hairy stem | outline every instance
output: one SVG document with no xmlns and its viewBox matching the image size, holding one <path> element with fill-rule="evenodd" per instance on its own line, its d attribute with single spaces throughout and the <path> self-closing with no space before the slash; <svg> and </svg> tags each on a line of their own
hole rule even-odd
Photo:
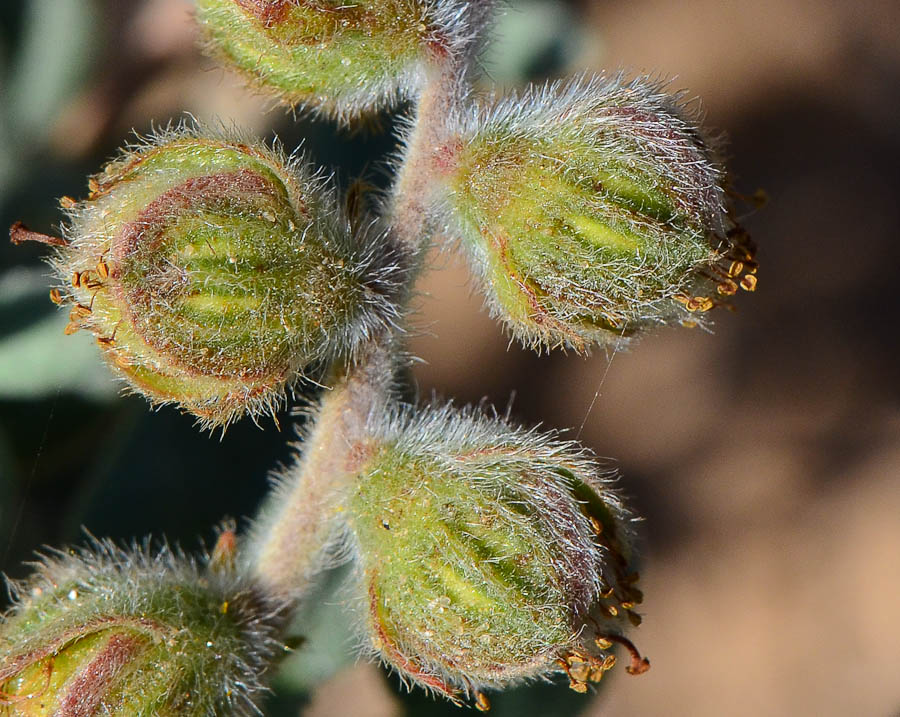
<svg viewBox="0 0 900 717">
<path fill-rule="evenodd" d="M 336 538 L 334 523 L 347 493 L 371 453 L 371 444 L 367 427 L 370 416 L 385 412 L 390 396 L 394 368 L 393 337 L 382 334 L 372 340 L 367 350 L 357 363 L 344 367 L 335 375 L 312 420 L 314 425 L 303 444 L 303 451 L 298 463 L 289 470 L 269 496 L 252 530 L 243 556 L 250 571 L 270 595 L 293 601 L 302 597 L 327 558 L 327 548 Z"/>
<path fill-rule="evenodd" d="M 392 193 L 389 221 L 399 246 L 409 253 L 413 266 L 419 266 L 429 242 L 428 211 L 435 185 L 434 177 L 451 166 L 456 149 L 453 145 L 452 124 L 447 121 L 448 116 L 458 111 L 468 93 L 465 77 L 465 68 L 452 57 L 436 55 L 426 71 L 427 82 L 419 98 L 402 165 Z"/>
<path fill-rule="evenodd" d="M 348 493 L 370 456 L 373 445 L 367 428 L 371 416 L 388 411 L 400 339 L 395 331 L 374 336 L 357 359 L 335 373 L 313 419 L 312 429 L 304 441 L 302 457 L 270 495 L 249 537 L 244 556 L 250 571 L 272 595 L 295 602 L 302 598 L 329 557 L 329 548 L 340 538 L 337 516 Z M 437 53 L 427 70 L 427 82 L 420 97 L 404 160 L 391 198 L 388 240 L 394 242 L 399 261 L 405 265 L 405 285 L 398 291 L 398 299 L 405 302 L 422 265 L 422 258 L 428 245 L 428 205 L 435 173 L 449 160 L 446 116 L 455 110 L 466 93 L 458 61 Z"/>
</svg>

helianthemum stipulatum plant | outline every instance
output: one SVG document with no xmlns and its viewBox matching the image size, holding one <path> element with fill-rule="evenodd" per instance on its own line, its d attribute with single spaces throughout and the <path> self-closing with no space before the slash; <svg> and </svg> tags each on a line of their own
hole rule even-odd
<svg viewBox="0 0 900 717">
<path fill-rule="evenodd" d="M 289 104 L 347 124 L 406 99 L 414 106 L 403 128 L 394 182 L 375 216 L 352 216 L 323 173 L 249 138 L 194 125 L 163 132 L 132 147 L 91 179 L 86 200 L 62 199 L 68 218 L 59 237 L 14 225 L 11 239 L 49 243 L 57 282 L 50 297 L 69 312 L 68 332 L 89 331 L 125 388 L 193 414 L 205 428 L 273 413 L 306 378 L 328 387 L 309 412 L 297 460 L 281 473 L 247 536 L 224 530 L 212 556 L 197 562 L 170 550 L 120 549 L 103 542 L 41 560 L 31 581 L 13 587 L 14 603 L 0 628 L 0 707 L 14 714 L 245 714 L 257 708 L 269 665 L 279 653 L 285 627 L 325 564 L 352 561 L 351 589 L 369 650 L 405 679 L 459 703 L 490 706 L 484 691 L 561 673 L 581 693 L 614 665 L 616 645 L 629 652 L 628 672 L 639 674 L 650 666 L 624 633 L 639 622 L 632 520 L 609 470 L 579 444 L 516 425 L 480 410 L 403 404 L 394 383 L 405 362 L 403 339 L 410 291 L 432 239 L 446 241 L 464 250 L 491 312 L 527 347 L 588 352 L 665 324 L 701 325 L 708 311 L 757 284 L 753 246 L 729 214 L 723 168 L 693 116 L 658 83 L 645 78 L 581 77 L 499 99 L 476 96 L 469 79 L 495 5 L 487 0 L 197 0 L 196 18 L 203 44 L 213 56 Z"/>
</svg>

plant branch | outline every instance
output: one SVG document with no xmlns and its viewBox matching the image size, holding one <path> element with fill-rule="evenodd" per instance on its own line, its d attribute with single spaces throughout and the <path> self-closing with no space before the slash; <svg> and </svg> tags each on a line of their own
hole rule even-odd
<svg viewBox="0 0 900 717">
<path fill-rule="evenodd" d="M 312 428 L 304 441 L 301 459 L 283 477 L 263 507 L 249 537 L 244 553 L 248 568 L 273 596 L 297 602 L 304 596 L 340 538 L 337 518 L 349 490 L 370 456 L 374 446 L 367 427 L 371 415 L 388 411 L 400 339 L 396 330 L 373 336 L 356 361 L 343 366 L 335 373 L 312 421 Z M 389 215 L 389 240 L 395 243 L 399 261 L 405 265 L 405 284 L 398 293 L 399 301 L 406 301 L 421 266 L 429 235 L 428 218 L 434 175 L 451 159 L 447 115 L 456 111 L 466 94 L 461 63 L 445 54 L 436 53 L 426 72 L 427 82 L 420 97 L 399 177 L 392 193 Z"/>
<path fill-rule="evenodd" d="M 446 171 L 452 164 L 455 153 L 454 138 L 448 117 L 459 111 L 469 93 L 465 77 L 466 65 L 450 55 L 435 53 L 426 70 L 426 82 L 417 104 L 402 164 L 392 193 L 388 219 L 393 233 L 399 246 L 411 255 L 411 260 L 417 271 L 429 242 L 429 205 L 434 200 L 435 176 Z"/>
<path fill-rule="evenodd" d="M 370 457 L 373 446 L 368 429 L 369 416 L 383 414 L 387 409 L 393 381 L 395 359 L 394 336 L 383 334 L 373 338 L 364 354 L 356 363 L 343 367 L 334 377 L 314 416 L 298 462 L 285 473 L 266 501 L 249 536 L 243 555 L 247 568 L 272 597 L 293 601 L 303 597 L 328 558 L 328 548 L 340 537 L 335 527 L 335 519 L 354 480 Z"/>
</svg>

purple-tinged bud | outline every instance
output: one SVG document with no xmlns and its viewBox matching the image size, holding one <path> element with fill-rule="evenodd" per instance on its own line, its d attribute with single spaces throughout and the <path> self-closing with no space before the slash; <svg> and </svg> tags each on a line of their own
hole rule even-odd
<svg viewBox="0 0 900 717">
<path fill-rule="evenodd" d="M 390 298 L 394 269 L 381 244 L 362 230 L 354 236 L 331 188 L 304 165 L 277 152 L 230 137 L 203 136 L 194 131 L 168 132 L 129 151 L 90 181 L 91 194 L 85 201 L 62 200 L 70 219 L 52 262 L 61 283 L 50 297 L 69 308 L 68 334 L 84 328 L 93 333 L 106 359 L 131 390 L 144 395 L 154 403 L 175 403 L 197 416 L 205 426 L 224 426 L 246 413 L 255 416 L 272 411 L 284 401 L 286 390 L 309 369 L 355 353 L 358 344 L 377 328 L 393 320 L 395 309 Z M 18 225 L 10 232 L 14 241 L 36 237 Z"/>
<path fill-rule="evenodd" d="M 200 717 L 216 714 L 257 715 L 259 700 L 265 695 L 264 674 L 285 647 L 276 638 L 284 620 L 280 610 L 234 572 L 202 568 L 184 556 L 166 549 L 151 553 L 146 547 L 124 550 L 102 540 L 85 549 L 43 557 L 32 579 L 11 586 L 15 604 L 0 622 L 0 712 L 29 717 L 60 715 L 71 717 L 150 715 Z"/>
<path fill-rule="evenodd" d="M 642 78 L 626 84 L 619 78 L 586 78 L 530 90 L 456 118 L 455 140 L 449 143 L 444 211 L 449 234 L 461 240 L 482 283 L 491 312 L 504 321 L 513 335 L 534 348 L 571 348 L 579 352 L 626 338 L 654 325 L 679 323 L 695 325 L 703 314 L 741 289 L 754 290 L 756 282 L 752 243 L 727 214 L 723 170 L 698 127 L 675 98 L 664 93 L 659 84 Z"/>
<path fill-rule="evenodd" d="M 374 428 L 380 436 L 358 484 L 346 505 L 351 543 L 358 559 L 359 591 L 371 644 L 376 653 L 406 679 L 458 701 L 466 694 L 483 710 L 488 703 L 481 691 L 559 672 L 568 673 L 572 688 L 584 692 L 589 681 L 597 681 L 616 659 L 608 652 L 615 642 L 633 648 L 621 631 L 639 620 L 634 610 L 641 597 L 629 568 L 631 549 L 630 517 L 600 466 L 579 445 L 511 426 L 500 420 L 447 407 L 397 414 L 386 428 Z M 638 657 L 636 673 L 648 665 Z"/>
<path fill-rule="evenodd" d="M 364 114 L 394 105 L 399 99 L 415 94 L 422 83 L 423 67 L 431 56 L 470 56 L 494 4 L 493 0 L 322 0 L 197 0 L 197 18 L 208 52 L 227 66 L 234 67 L 258 86 L 274 93 L 291 106 L 299 104 L 345 122 Z"/>
</svg>

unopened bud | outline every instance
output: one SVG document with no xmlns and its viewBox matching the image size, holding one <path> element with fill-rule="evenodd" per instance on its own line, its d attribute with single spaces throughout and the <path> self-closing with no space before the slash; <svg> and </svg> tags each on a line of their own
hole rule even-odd
<svg viewBox="0 0 900 717">
<path fill-rule="evenodd" d="M 225 425 L 246 413 L 254 415 L 273 411 L 284 399 L 286 388 L 301 377 L 305 368 L 351 354 L 361 340 L 390 317 L 394 308 L 387 297 L 391 266 L 373 247 L 374 237 L 354 237 L 331 189 L 305 167 L 273 150 L 222 137 L 206 137 L 187 131 L 168 133 L 129 152 L 91 180 L 91 193 L 87 201 L 65 203 L 70 220 L 64 244 L 52 260 L 61 283 L 56 296 L 69 312 L 68 334 L 84 328 L 93 333 L 107 360 L 133 391 L 146 395 L 153 403 L 175 403 L 199 417 L 205 426 Z"/>
<path fill-rule="evenodd" d="M 593 344 L 607 344 L 657 324 L 697 323 L 698 317 L 736 292 L 739 286 L 751 291 L 756 282 L 741 282 L 740 273 L 756 271 L 751 243 L 728 217 L 722 170 L 700 132 L 681 106 L 651 81 L 594 78 L 537 88 L 462 117 L 445 176 L 448 186 L 446 222 L 464 244 L 483 283 L 490 308 L 523 343 L 539 348 L 565 347 L 583 352 Z"/>
<path fill-rule="evenodd" d="M 418 416 L 400 415 L 386 430 L 347 506 L 353 543 L 358 553 L 361 597 L 368 611 L 367 625 L 373 649 L 403 677 L 458 701 L 464 694 L 473 697 L 477 706 L 489 704 L 479 696 L 481 687 L 505 687 L 517 680 L 570 671 L 576 661 L 585 668 L 569 675 L 575 690 L 600 677 L 611 664 L 596 638 L 603 633 L 618 635 L 625 627 L 623 601 L 634 606 L 636 590 L 628 580 L 630 551 L 629 515 L 595 461 L 578 445 L 510 426 L 500 420 L 448 408 L 428 410 Z"/>
<path fill-rule="evenodd" d="M 278 610 L 236 575 L 202 569 L 193 562 L 166 549 L 154 554 L 145 549 L 121 550 L 106 542 L 97 542 L 88 549 L 44 558 L 30 581 L 12 586 L 16 604 L 0 623 L 0 712 L 26 717 L 58 715 L 106 715 L 113 717 L 148 715 L 204 717 L 215 714 L 242 715 L 258 714 L 258 703 L 265 692 L 263 675 L 284 646 L 276 639 L 282 620 Z"/>
<path fill-rule="evenodd" d="M 375 0 L 298 2 L 294 0 L 197 0 L 197 18 L 209 52 L 228 66 L 234 67 L 260 87 L 278 94 L 289 105 L 299 104 L 344 121 L 395 104 L 398 99 L 414 93 L 421 83 L 422 67 L 432 53 L 440 56 L 469 52 L 494 0 Z"/>
</svg>

